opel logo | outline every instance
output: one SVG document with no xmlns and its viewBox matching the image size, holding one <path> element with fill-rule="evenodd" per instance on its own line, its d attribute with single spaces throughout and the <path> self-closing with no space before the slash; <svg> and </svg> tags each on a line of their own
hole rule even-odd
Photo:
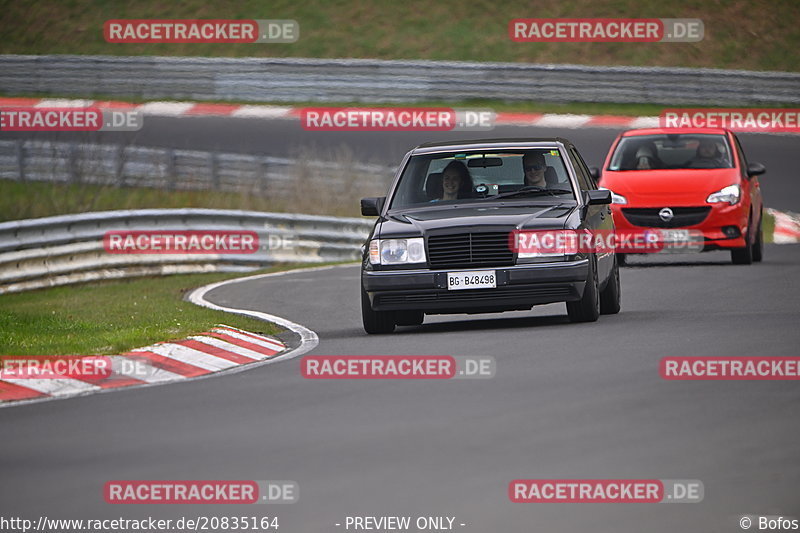
<svg viewBox="0 0 800 533">
<path fill-rule="evenodd" d="M 668 222 L 673 219 L 674 215 L 673 211 L 668 207 L 664 207 L 666 208 L 661 209 L 658 214 L 661 220 L 665 222 Z"/>
</svg>

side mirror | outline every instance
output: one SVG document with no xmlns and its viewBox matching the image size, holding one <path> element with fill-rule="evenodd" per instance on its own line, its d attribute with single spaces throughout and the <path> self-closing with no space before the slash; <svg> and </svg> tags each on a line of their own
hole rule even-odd
<svg viewBox="0 0 800 533">
<path fill-rule="evenodd" d="M 604 205 L 612 203 L 612 198 L 611 191 L 607 189 L 601 189 L 599 190 L 590 190 L 584 192 L 584 198 L 585 202 L 589 205 Z"/>
<path fill-rule="evenodd" d="M 751 177 L 763 174 L 767 171 L 763 164 L 757 162 L 753 162 L 748 165 L 747 169 L 747 173 L 749 177 Z"/>
<path fill-rule="evenodd" d="M 600 178 L 600 169 L 597 167 L 590 167 L 589 170 L 590 174 L 595 181 L 598 181 Z"/>
<path fill-rule="evenodd" d="M 365 198 L 362 198 L 360 202 L 362 216 L 379 216 L 383 208 L 386 198 L 387 197 L 369 197 Z"/>
</svg>

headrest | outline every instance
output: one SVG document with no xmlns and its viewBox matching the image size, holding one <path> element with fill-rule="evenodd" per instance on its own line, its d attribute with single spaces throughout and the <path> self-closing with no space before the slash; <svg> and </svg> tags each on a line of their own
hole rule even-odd
<svg viewBox="0 0 800 533">
<path fill-rule="evenodd" d="M 550 187 L 559 183 L 558 175 L 556 171 L 553 167 L 547 166 L 544 175 L 547 187 Z"/>
<path fill-rule="evenodd" d="M 441 199 L 443 195 L 443 189 L 442 180 L 443 182 L 442 172 L 436 172 L 428 175 L 425 186 L 425 191 L 429 200 Z"/>
</svg>

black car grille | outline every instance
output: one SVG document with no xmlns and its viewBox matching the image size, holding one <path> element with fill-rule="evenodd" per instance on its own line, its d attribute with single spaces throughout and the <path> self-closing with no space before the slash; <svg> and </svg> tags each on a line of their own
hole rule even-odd
<svg viewBox="0 0 800 533">
<path fill-rule="evenodd" d="M 510 230 L 503 232 L 468 233 L 444 235 L 432 235 L 428 237 L 428 256 L 431 267 L 444 268 L 464 268 L 488 266 L 506 266 L 514 264 L 514 254 L 509 245 Z"/>
<path fill-rule="evenodd" d="M 673 211 L 673 218 L 668 221 L 662 220 L 658 213 L 664 208 L 623 208 L 622 212 L 626 219 L 633 225 L 642 227 L 663 228 L 676 228 L 696 225 L 702 223 L 706 218 L 710 211 L 711 207 L 675 207 L 670 209 Z"/>
</svg>

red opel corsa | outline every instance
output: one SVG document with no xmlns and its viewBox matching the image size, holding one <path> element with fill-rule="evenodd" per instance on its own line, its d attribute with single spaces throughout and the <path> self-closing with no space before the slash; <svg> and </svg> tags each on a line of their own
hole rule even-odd
<svg viewBox="0 0 800 533">
<path fill-rule="evenodd" d="M 766 171 L 761 163 L 747 161 L 736 134 L 720 128 L 632 129 L 621 133 L 613 143 L 601 172 L 593 169 L 593 173 L 599 174 L 599 185 L 612 191 L 612 211 L 617 232 L 641 232 L 645 228 L 657 228 L 663 233 L 666 228 L 672 239 L 688 238 L 690 231 L 698 237 L 702 232 L 701 250 L 730 249 L 733 264 L 748 264 L 762 259 L 763 251 L 762 220 L 762 200 L 758 176 Z"/>
</svg>

